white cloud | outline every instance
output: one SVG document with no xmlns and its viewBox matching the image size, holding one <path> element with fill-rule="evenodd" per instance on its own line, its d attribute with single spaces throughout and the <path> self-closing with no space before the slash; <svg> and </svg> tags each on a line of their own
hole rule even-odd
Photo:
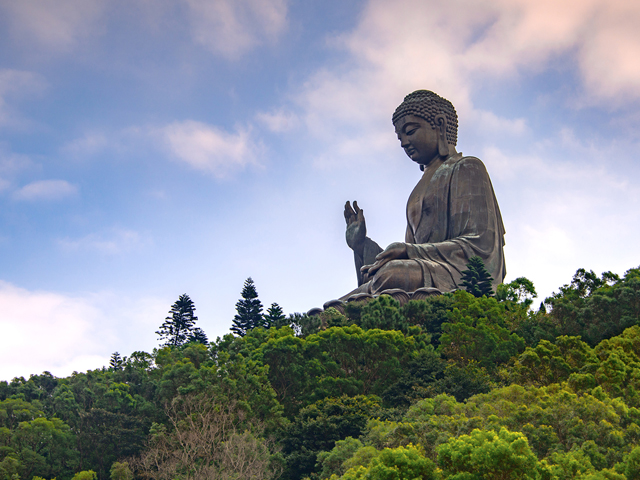
<svg viewBox="0 0 640 480">
<path fill-rule="evenodd" d="M 140 235 L 136 231 L 116 229 L 109 234 L 99 234 L 93 233 L 78 239 L 73 239 L 67 238 L 59 240 L 59 244 L 66 250 L 71 251 L 96 251 L 100 253 L 114 255 L 130 251 L 141 247 L 144 243 Z"/>
<path fill-rule="evenodd" d="M 599 4 L 594 16 L 592 28 L 585 32 L 585 38 L 579 56 L 580 65 L 585 81 L 588 93 L 596 98 L 592 100 L 612 100 L 619 104 L 628 99 L 636 99 L 640 98 L 640 44 L 640 6 L 637 2 L 625 0 L 612 0 Z"/>
<path fill-rule="evenodd" d="M 526 119 L 522 118 L 508 119 L 501 117 L 490 111 L 478 110 L 473 110 L 467 120 L 467 123 L 473 123 L 479 130 L 494 133 L 506 134 L 514 136 L 519 136 L 529 131 Z"/>
<path fill-rule="evenodd" d="M 104 364 L 104 358 L 92 352 L 99 350 L 97 339 L 89 339 L 92 326 L 99 313 L 90 303 L 83 299 L 73 298 L 49 292 L 31 292 L 14 286 L 6 282 L 0 281 L 0 302 L 3 312 L 0 323 L 3 333 L 3 344 L 0 350 L 0 379 L 8 380 L 17 375 L 26 376 L 46 370 L 67 373 L 71 371 L 98 367 Z"/>
<path fill-rule="evenodd" d="M 82 137 L 74 140 L 61 147 L 63 152 L 76 156 L 81 156 L 94 155 L 109 146 L 109 142 L 106 135 L 104 133 L 96 132 L 86 134 Z"/>
<path fill-rule="evenodd" d="M 3 333 L 0 351 L 0 380 L 9 380 L 14 377 L 40 373 L 46 370 L 57 376 L 64 376 L 76 371 L 99 368 L 108 364 L 110 354 L 117 350 L 124 355 L 136 349 L 150 350 L 154 344 L 153 332 L 165 314 L 170 300 L 147 297 L 131 299 L 124 296 L 107 293 L 72 296 L 48 291 L 31 291 L 0 280 L 0 303 L 4 312 L 0 319 L 0 328 Z"/>
<path fill-rule="evenodd" d="M 559 132 L 555 141 L 541 142 L 540 152 L 520 155 L 505 152 L 495 147 L 486 148 L 482 156 L 492 177 L 505 222 L 508 280 L 523 275 L 534 281 L 542 299 L 567 282 L 578 268 L 595 269 L 598 274 L 607 269 L 620 273 L 638 263 L 636 251 L 628 247 L 640 234 L 640 188 L 631 180 L 637 171 L 630 172 L 624 168 L 612 169 L 599 160 L 606 157 L 605 152 L 573 138 L 568 142 L 562 141 L 571 135 L 566 132 Z M 614 150 L 613 157 L 620 155 Z"/>
<path fill-rule="evenodd" d="M 66 197 L 75 195 L 79 191 L 77 187 L 64 180 L 42 180 L 30 183 L 17 190 L 14 194 L 14 198 L 18 200 L 33 201 L 39 201 L 58 200 Z"/>
<path fill-rule="evenodd" d="M 520 135 L 528 130 L 524 119 L 504 119 L 489 111 L 477 111 L 471 99 L 475 84 L 484 79 L 496 80 L 543 70 L 563 56 L 574 57 L 576 67 L 583 80 L 584 93 L 581 103 L 620 101 L 640 98 L 640 31 L 636 27 L 640 21 L 640 3 L 627 1 L 573 0 L 558 2 L 551 0 L 498 0 L 490 2 L 455 0 L 451 2 L 403 0 L 393 1 L 371 0 L 364 9 L 355 30 L 332 39 L 331 45 L 350 55 L 345 64 L 317 71 L 301 88 L 294 100 L 302 111 L 301 115 L 310 131 L 321 138 L 340 142 L 349 138 L 342 135 L 346 128 L 356 126 L 360 130 L 388 131 L 388 123 L 380 124 L 378 119 L 388 119 L 405 94 L 420 88 L 429 88 L 451 100 L 462 118 L 470 119 L 483 130 Z"/>
<path fill-rule="evenodd" d="M 239 129 L 236 133 L 228 133 L 208 124 L 189 120 L 181 122 L 175 122 L 159 130 L 173 156 L 194 168 L 211 174 L 218 178 L 223 178 L 251 164 L 258 165 L 258 157 L 261 149 L 260 145 L 252 140 L 250 130 Z"/>
<path fill-rule="evenodd" d="M 287 26 L 287 1 L 280 0 L 185 0 L 190 10 L 190 17 L 194 40 L 212 52 L 233 59 L 264 41 L 274 42 Z"/>
<path fill-rule="evenodd" d="M 293 112 L 282 109 L 270 112 L 260 112 L 256 114 L 256 120 L 265 125 L 270 131 L 279 133 L 291 130 L 298 124 L 299 120 L 297 116 Z"/>
<path fill-rule="evenodd" d="M 79 40 L 100 31 L 100 27 L 96 21 L 100 18 L 106 4 L 105 0 L 43 0 L 13 1 L 9 0 L 0 3 L 0 9 L 9 20 L 10 27 L 24 45 L 34 42 L 51 50 L 65 51 L 75 46 Z"/>
</svg>

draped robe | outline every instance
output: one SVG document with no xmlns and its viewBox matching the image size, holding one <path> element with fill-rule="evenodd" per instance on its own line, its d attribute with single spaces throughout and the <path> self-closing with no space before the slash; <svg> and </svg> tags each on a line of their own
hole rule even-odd
<svg viewBox="0 0 640 480">
<path fill-rule="evenodd" d="M 452 155 L 438 165 L 426 168 L 423 176 L 410 195 L 407 207 L 407 229 L 405 238 L 408 259 L 394 260 L 396 266 L 402 267 L 408 265 L 399 262 L 415 262 L 422 270 L 422 280 L 416 280 L 409 290 L 413 291 L 422 287 L 432 287 L 444 292 L 456 290 L 469 259 L 474 256 L 480 256 L 492 277 L 494 289 L 502 282 L 506 274 L 503 249 L 505 232 L 500 212 L 490 179 L 483 163 L 476 157 L 464 157 L 459 152 Z M 397 275 L 403 275 L 402 269 L 387 269 L 383 267 L 370 279 L 358 276 L 360 287 L 346 296 L 357 293 L 377 294 L 389 288 L 398 288 Z M 372 264 L 375 260 L 375 255 L 383 250 L 368 237 L 365 241 L 364 257 L 356 258 L 356 269 L 365 264 Z"/>
</svg>

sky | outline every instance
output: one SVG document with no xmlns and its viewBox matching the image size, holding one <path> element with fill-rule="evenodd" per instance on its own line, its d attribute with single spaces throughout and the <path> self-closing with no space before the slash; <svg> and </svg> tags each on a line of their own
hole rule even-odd
<svg viewBox="0 0 640 480">
<path fill-rule="evenodd" d="M 459 115 L 458 151 L 481 158 L 489 171 L 505 224 L 507 282 L 523 275 L 534 282 L 541 301 L 570 281 L 577 268 L 621 274 L 640 265 L 640 161 L 640 3 L 630 0 L 369 0 L 346 2 L 339 0 L 0 0 L 0 380 L 49 371 L 58 377 L 107 365 L 112 352 L 150 351 L 159 344 L 156 332 L 179 295 L 187 293 L 195 303 L 198 323 L 211 340 L 228 333 L 245 278 L 252 277 L 265 308 L 276 302 L 288 313 L 307 311 L 356 288 L 352 253 L 344 242 L 344 201 L 356 199 L 365 212 L 368 235 L 382 246 L 404 239 L 406 201 L 421 172 L 401 150 L 391 123 L 391 114 L 407 93 L 429 88 L 453 102 Z"/>
</svg>

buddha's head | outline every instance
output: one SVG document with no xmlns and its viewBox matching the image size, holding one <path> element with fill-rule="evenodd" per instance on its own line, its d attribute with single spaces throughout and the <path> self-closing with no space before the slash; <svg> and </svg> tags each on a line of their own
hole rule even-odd
<svg viewBox="0 0 640 480">
<path fill-rule="evenodd" d="M 392 119 L 402 146 L 409 157 L 416 162 L 420 164 L 422 169 L 433 160 L 438 157 L 446 158 L 455 148 L 457 141 L 457 115 L 451 102 L 430 91 L 424 90 L 418 90 L 406 96 L 404 100 L 394 113 Z"/>
</svg>

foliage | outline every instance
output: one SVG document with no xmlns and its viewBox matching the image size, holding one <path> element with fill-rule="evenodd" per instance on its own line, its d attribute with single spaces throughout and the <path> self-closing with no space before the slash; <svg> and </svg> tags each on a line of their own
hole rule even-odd
<svg viewBox="0 0 640 480">
<path fill-rule="evenodd" d="M 640 269 L 629 269 L 622 278 L 608 272 L 600 276 L 582 269 L 537 311 L 531 308 L 536 289 L 524 276 L 499 287 L 495 297 L 476 296 L 464 291 L 400 304 L 386 295 L 369 302 L 350 302 L 343 313 L 331 308 L 318 315 L 284 315 L 276 303 L 243 336 L 230 334 L 211 343 L 195 325 L 178 341 L 150 352 L 114 353 L 108 367 L 58 378 L 47 372 L 0 383 L 0 480 L 45 479 L 72 480 L 72 476 L 117 480 L 132 480 L 134 467 L 138 475 L 159 478 L 223 477 L 265 478 L 282 470 L 284 479 L 355 478 L 518 478 L 608 480 L 640 478 L 640 359 L 639 290 Z M 223 438 L 214 436 L 224 426 Z"/>
<path fill-rule="evenodd" d="M 523 339 L 508 329 L 505 320 L 505 310 L 504 305 L 498 302 L 495 298 L 477 297 L 460 290 L 454 293 L 455 303 L 453 311 L 449 313 L 448 322 L 441 325 L 443 331 L 440 341 L 439 351 L 447 358 L 461 364 L 472 362 L 489 369 L 495 368 L 498 364 L 507 362 L 511 357 L 524 349 L 525 344 Z"/>
<path fill-rule="evenodd" d="M 363 447 L 362 441 L 349 436 L 342 440 L 335 441 L 335 446 L 329 451 L 321 451 L 317 456 L 317 466 L 321 468 L 318 476 L 323 479 L 331 477 L 333 475 L 342 476 L 347 470 L 345 463 L 355 455 L 357 451 Z"/>
<path fill-rule="evenodd" d="M 493 279 L 487 270 L 481 258 L 477 256 L 472 256 L 466 266 L 467 270 L 462 271 L 461 281 L 459 285 L 460 287 L 464 287 L 466 291 L 476 297 L 489 296 L 494 294 L 492 286 Z"/>
<path fill-rule="evenodd" d="M 264 317 L 264 327 L 267 328 L 275 327 L 278 328 L 285 326 L 286 320 L 282 307 L 276 303 L 272 303 L 272 304 L 267 310 L 263 317 Z"/>
<path fill-rule="evenodd" d="M 72 480 L 96 480 L 97 476 L 96 472 L 92 470 L 87 470 L 89 471 L 82 471 L 77 473 L 73 476 Z"/>
<path fill-rule="evenodd" d="M 199 339 L 203 338 L 204 333 L 198 328 L 197 338 L 193 338 L 195 326 L 195 322 L 199 319 L 194 315 L 195 309 L 194 303 L 187 294 L 182 294 L 172 306 L 170 312 L 170 316 L 166 317 L 165 321 L 161 326 L 157 333 L 161 341 L 166 340 L 163 346 L 170 346 L 174 347 L 181 346 L 191 341 L 200 341 Z M 206 335 L 204 339 L 206 343 Z"/>
<path fill-rule="evenodd" d="M 258 298 L 258 294 L 253 281 L 250 276 L 245 281 L 241 294 L 243 298 L 236 303 L 236 309 L 237 313 L 233 320 L 231 331 L 237 335 L 243 336 L 249 331 L 258 327 L 263 327 L 265 321 L 262 312 L 263 306 Z"/>
<path fill-rule="evenodd" d="M 584 341 L 593 346 L 605 339 L 618 335 L 627 328 L 640 323 L 640 268 L 635 268 L 627 271 L 622 279 L 610 272 L 604 272 L 599 279 L 593 271 L 579 269 L 574 276 L 571 283 L 561 287 L 559 292 L 546 299 L 545 303 L 551 311 L 550 315 L 557 326 L 558 334 L 565 335 L 581 336 Z"/>
<path fill-rule="evenodd" d="M 368 303 L 361 311 L 361 317 L 359 325 L 364 329 L 375 329 L 392 330 L 407 331 L 408 324 L 404 316 L 401 314 L 399 302 L 387 295 L 381 295 L 374 300 Z"/>
<path fill-rule="evenodd" d="M 440 339 L 442 332 L 442 324 L 448 321 L 449 314 L 453 309 L 456 302 L 455 297 L 449 293 L 445 293 L 444 295 L 432 296 L 424 300 L 411 300 L 401 307 L 401 314 L 405 317 L 406 321 L 409 325 L 418 326 L 431 335 L 431 342 L 436 348 L 440 343 Z"/>
<path fill-rule="evenodd" d="M 406 366 L 422 350 L 427 348 L 428 335 L 406 336 L 400 332 L 375 329 L 364 330 L 356 325 L 345 327 L 332 327 L 303 338 L 294 336 L 291 329 L 270 330 L 267 337 L 255 354 L 264 364 L 269 366 L 268 377 L 285 409 L 286 416 L 292 416 L 303 406 L 323 398 L 347 395 L 382 395 L 401 375 Z M 253 341 L 255 337 L 249 336 L 248 341 Z"/>
<path fill-rule="evenodd" d="M 503 427 L 499 431 L 474 429 L 470 434 L 451 439 L 438 447 L 438 464 L 449 479 L 454 480 L 535 480 L 539 478 L 537 467 L 538 460 L 529 446 L 527 439 L 522 433 L 509 431 Z"/>
<path fill-rule="evenodd" d="M 122 370 L 122 365 L 123 367 L 124 362 L 126 362 L 126 356 L 124 359 L 120 356 L 119 352 L 114 352 L 111 357 L 110 362 L 110 368 L 114 370 Z"/>
<path fill-rule="evenodd" d="M 63 476 L 68 476 L 76 465 L 74 453 L 71 448 L 73 444 L 74 436 L 67 424 L 60 419 L 54 417 L 46 418 L 44 412 L 38 408 L 36 403 L 30 403 L 18 398 L 10 398 L 0 402 L 0 478 L 12 478 L 15 474 L 22 478 L 30 478 L 34 476 L 50 477 Z"/>
<path fill-rule="evenodd" d="M 579 371 L 587 365 L 593 364 L 597 361 L 592 349 L 578 337 L 561 336 L 556 339 L 555 344 L 542 339 L 534 348 L 529 347 L 518 357 L 510 371 L 511 381 L 519 384 L 540 386 L 567 381 L 570 375 Z"/>
<path fill-rule="evenodd" d="M 507 284 L 500 284 L 497 289 L 496 295 L 496 299 L 500 301 L 508 301 L 522 306 L 527 309 L 530 307 L 537 295 L 534 285 L 530 280 L 525 277 L 519 277 Z"/>
<path fill-rule="evenodd" d="M 389 448 L 384 449 L 375 456 L 367 466 L 360 466 L 349 469 L 341 478 L 345 480 L 413 480 L 417 479 L 428 480 L 434 480 L 438 478 L 434 462 L 424 456 L 418 447 L 411 445 L 405 447 Z"/>
<path fill-rule="evenodd" d="M 250 478 L 258 480 L 272 478 L 276 472 L 271 469 L 269 444 L 262 438 L 264 429 L 260 424 L 243 422 L 242 408 L 235 402 L 218 403 L 211 395 L 190 395 L 176 397 L 167 408 L 167 416 L 172 427 L 170 431 L 157 427 L 151 437 L 148 449 L 133 461 L 134 468 L 139 475 L 160 480 L 171 480 L 180 476 L 197 480 Z"/>
<path fill-rule="evenodd" d="M 329 398 L 321 400 L 301 410 L 292 423 L 285 429 L 282 439 L 283 453 L 285 457 L 286 466 L 283 478 L 290 479 L 303 477 L 312 473 L 316 470 L 316 461 L 319 453 L 330 450 L 334 446 L 335 442 L 350 437 L 356 438 L 361 435 L 369 419 L 380 415 L 382 411 L 379 398 L 372 396 L 359 396 L 351 397 L 344 396 L 337 398 Z"/>
<path fill-rule="evenodd" d="M 188 339 L 189 344 L 190 343 L 192 342 L 199 343 L 205 346 L 209 344 L 209 342 L 208 338 L 205 333 L 201 328 L 197 327 L 192 330 L 191 334 Z"/>
<path fill-rule="evenodd" d="M 129 462 L 114 462 L 111 467 L 110 472 L 110 480 L 133 480 L 134 476 L 129 466 Z"/>
</svg>

